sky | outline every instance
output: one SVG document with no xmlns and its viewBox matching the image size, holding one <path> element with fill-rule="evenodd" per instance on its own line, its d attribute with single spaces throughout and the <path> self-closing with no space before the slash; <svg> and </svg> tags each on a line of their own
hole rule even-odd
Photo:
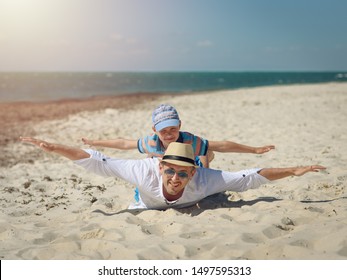
<svg viewBox="0 0 347 280">
<path fill-rule="evenodd" d="M 158 71 L 339 71 L 347 70 L 347 0 L 157 0 L 0 0 L 0 71 Z"/>
</svg>

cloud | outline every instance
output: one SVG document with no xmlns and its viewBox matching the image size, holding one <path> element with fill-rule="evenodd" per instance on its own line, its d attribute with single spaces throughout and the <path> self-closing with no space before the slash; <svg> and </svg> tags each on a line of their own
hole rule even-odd
<svg viewBox="0 0 347 280">
<path fill-rule="evenodd" d="M 288 52 L 300 52 L 305 50 L 302 46 L 296 45 L 288 45 L 290 46 L 281 47 L 283 48 L 278 47 L 268 46 L 264 48 L 265 52 L 270 53 L 281 53 Z"/>
<path fill-rule="evenodd" d="M 124 41 L 124 36 L 120 34 L 114 33 L 113 33 L 109 35 L 109 37 L 111 40 L 112 41 L 116 42 L 120 42 Z"/>
<path fill-rule="evenodd" d="M 52 39 L 47 42 L 47 45 L 51 47 L 61 47 L 66 48 L 64 47 L 69 47 L 71 46 L 71 42 L 69 40 L 65 39 Z"/>
<path fill-rule="evenodd" d="M 132 45 L 137 43 L 138 41 L 137 39 L 129 37 L 127 37 L 121 34 L 115 33 L 113 33 L 109 35 L 111 42 L 118 43 L 127 44 Z"/>
<path fill-rule="evenodd" d="M 204 40 L 202 41 L 198 41 L 196 45 L 199 47 L 211 47 L 215 44 L 209 40 Z"/>
<path fill-rule="evenodd" d="M 136 48 L 134 49 L 117 49 L 112 50 L 111 54 L 116 57 L 126 57 L 130 55 L 131 56 L 145 56 L 149 54 L 150 52 L 148 49 L 144 48 Z"/>
</svg>

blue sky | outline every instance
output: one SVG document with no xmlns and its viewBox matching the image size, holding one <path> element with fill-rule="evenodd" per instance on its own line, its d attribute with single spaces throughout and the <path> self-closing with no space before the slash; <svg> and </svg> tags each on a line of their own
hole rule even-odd
<svg viewBox="0 0 347 280">
<path fill-rule="evenodd" d="M 347 0 L 293 0 L 289 1 L 271 0 L 0 0 L 0 71 L 259 71 L 332 71 L 347 70 Z"/>
</svg>

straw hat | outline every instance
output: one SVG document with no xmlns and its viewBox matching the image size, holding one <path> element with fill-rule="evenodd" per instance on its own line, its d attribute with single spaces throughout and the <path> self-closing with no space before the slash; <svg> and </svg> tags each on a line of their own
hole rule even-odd
<svg viewBox="0 0 347 280">
<path fill-rule="evenodd" d="M 173 143 L 170 143 L 162 159 L 163 162 L 165 162 L 181 166 L 186 166 L 199 167 L 195 165 L 195 158 L 192 146 L 193 145 L 175 142 L 171 142 Z"/>
</svg>

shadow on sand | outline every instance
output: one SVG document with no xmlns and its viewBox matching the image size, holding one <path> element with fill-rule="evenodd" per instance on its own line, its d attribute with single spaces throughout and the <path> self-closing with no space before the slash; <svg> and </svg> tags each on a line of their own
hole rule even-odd
<svg viewBox="0 0 347 280">
<path fill-rule="evenodd" d="M 181 208 L 173 208 L 180 213 L 189 214 L 192 216 L 196 216 L 202 213 L 203 211 L 208 210 L 222 208 L 239 208 L 243 206 L 251 206 L 259 202 L 272 202 L 282 200 L 272 197 L 261 197 L 253 200 L 247 201 L 242 200 L 236 201 L 229 201 L 228 196 L 222 193 L 220 193 L 208 197 L 200 201 L 194 205 L 189 207 Z M 108 213 L 102 210 L 98 209 L 93 211 L 94 213 L 98 213 L 102 214 L 106 216 L 111 216 L 120 214 L 125 213 L 130 213 L 134 215 L 138 215 L 144 211 L 148 211 L 150 209 L 126 209 L 116 212 L 112 213 Z M 156 210 L 159 211 L 166 211 L 164 210 Z"/>
<path fill-rule="evenodd" d="M 173 208 L 177 211 L 183 214 L 188 214 L 191 216 L 197 216 L 206 210 L 209 210 L 223 208 L 240 208 L 244 206 L 251 206 L 257 203 L 262 202 L 270 203 L 283 200 L 278 198 L 272 197 L 260 197 L 256 199 L 247 201 L 243 200 L 233 201 L 229 201 L 227 195 L 223 193 L 219 193 L 208 197 L 204 199 L 192 206 L 184 208 Z M 136 216 L 144 211 L 148 211 L 150 209 L 126 209 L 116 212 L 112 213 L 108 213 L 102 210 L 98 209 L 93 211 L 94 213 L 98 213 L 102 214 L 106 216 L 111 216 L 120 214 L 124 213 L 128 213 L 132 214 Z M 341 197 L 337 198 L 328 200 L 319 200 L 301 201 L 299 202 L 308 204 L 312 203 L 324 203 L 331 202 L 337 200 L 343 199 L 347 199 L 347 197 Z M 166 211 L 164 210 L 156 210 L 159 211 Z"/>
</svg>

